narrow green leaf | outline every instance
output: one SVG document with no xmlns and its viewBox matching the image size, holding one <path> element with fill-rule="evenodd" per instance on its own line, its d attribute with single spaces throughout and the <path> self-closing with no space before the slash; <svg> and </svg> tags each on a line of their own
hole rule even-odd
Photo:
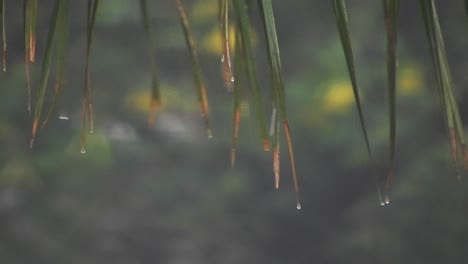
<svg viewBox="0 0 468 264">
<path fill-rule="evenodd" d="M 233 124 L 232 129 L 231 157 L 231 167 L 234 167 L 236 159 L 236 152 L 238 139 L 239 135 L 241 114 L 242 85 L 243 85 L 241 76 L 243 71 L 245 67 L 243 59 L 243 55 L 242 38 L 239 31 L 236 31 L 236 35 L 235 40 L 236 40 L 235 47 L 234 69 L 234 73 L 237 78 L 233 92 L 233 115 L 232 120 Z"/>
<path fill-rule="evenodd" d="M 251 27 L 246 2 L 243 0 L 234 0 L 234 7 L 238 23 L 238 29 L 241 35 L 247 79 L 248 79 L 249 86 L 253 99 L 259 127 L 260 136 L 262 140 L 263 147 L 265 151 L 270 151 L 270 144 L 265 121 L 265 117 L 262 98 L 256 70 L 253 47 L 251 41 Z"/>
<path fill-rule="evenodd" d="M 6 30 L 6 11 L 5 0 L 1 0 L 1 13 L 2 33 L 2 57 L 3 71 L 6 71 L 6 55 L 7 49 Z"/>
<path fill-rule="evenodd" d="M 365 122 L 359 92 L 355 70 L 353 53 L 352 48 L 348 27 L 348 20 L 345 2 L 345 0 L 332 0 L 333 5 L 340 37 L 347 64 L 348 69 L 353 91 L 360 122 L 361 128 L 364 138 L 368 154 L 372 161 L 372 154 Z"/>
<path fill-rule="evenodd" d="M 36 33 L 37 7 L 37 0 L 25 0 L 24 5 L 24 32 L 25 42 L 24 65 L 25 76 L 27 87 L 27 109 L 30 114 L 31 112 L 31 87 L 30 68 L 30 64 L 35 62 Z"/>
<path fill-rule="evenodd" d="M 274 137 L 273 142 L 273 163 L 275 175 L 275 187 L 279 188 L 279 147 L 280 119 L 283 124 L 285 132 L 292 170 L 295 192 L 299 194 L 299 186 L 296 171 L 296 167 L 294 161 L 293 146 L 288 123 L 286 111 L 286 102 L 282 72 L 281 60 L 275 21 L 273 8 L 271 0 L 259 0 L 259 4 L 263 20 L 264 30 L 268 44 L 267 46 L 272 90 L 272 94 L 274 109 L 279 111 L 278 118 L 274 113 L 272 120 L 272 124 L 274 124 L 274 129 L 273 133 Z M 300 204 L 299 199 L 296 204 Z"/>
<path fill-rule="evenodd" d="M 384 14 L 387 36 L 387 80 L 388 100 L 389 126 L 389 165 L 386 183 L 386 200 L 389 201 L 388 194 L 389 196 L 390 187 L 393 180 L 393 169 L 395 156 L 396 136 L 396 84 L 397 62 L 397 32 L 399 8 L 399 0 L 383 0 Z"/>
<path fill-rule="evenodd" d="M 231 58 L 230 38 L 229 15 L 229 0 L 219 0 L 220 25 L 222 51 L 222 55 L 221 59 L 222 63 L 222 69 L 223 79 L 226 87 L 228 91 L 232 91 L 234 81 L 235 81 L 233 73 Z"/>
<path fill-rule="evenodd" d="M 369 158 L 373 164 L 373 158 L 369 139 L 368 135 L 360 98 L 358 85 L 355 71 L 354 60 L 353 52 L 349 33 L 348 24 L 348 18 L 346 8 L 345 0 L 332 0 L 333 8 L 336 19 L 341 42 L 346 60 L 348 70 L 352 86 L 355 101 L 357 110 L 359 117 L 360 124 L 366 147 Z M 382 198 L 380 185 L 379 178 L 374 171 L 375 177 L 375 181 L 380 204 L 383 205 L 389 202 L 388 200 L 384 202 Z"/>
<path fill-rule="evenodd" d="M 56 75 L 54 87 L 54 95 L 47 115 L 41 127 L 45 126 L 52 115 L 56 105 L 61 92 L 64 80 L 66 49 L 68 43 L 69 27 L 69 0 L 66 0 L 61 7 L 64 10 L 60 12 L 59 17 L 56 40 Z"/>
<path fill-rule="evenodd" d="M 438 86 L 437 91 L 444 111 L 449 140 L 452 159 L 457 174 L 460 179 L 459 168 L 459 159 L 463 159 L 466 166 L 468 166 L 468 154 L 464 138 L 463 125 L 460 114 L 458 104 L 455 98 L 452 78 L 449 67 L 442 32 L 439 21 L 435 4 L 433 0 L 420 0 L 427 37 L 430 48 L 436 78 Z"/>
<path fill-rule="evenodd" d="M 59 15 L 62 10 L 61 6 L 68 0 L 56 0 L 53 10 L 47 38 L 46 50 L 45 51 L 43 63 L 39 89 L 37 97 L 35 104 L 35 108 L 32 129 L 32 133 L 30 143 L 30 147 L 33 147 L 35 137 L 37 132 L 38 125 L 41 117 L 44 101 L 50 70 L 52 59 L 54 43 L 59 21 Z"/>
<path fill-rule="evenodd" d="M 86 125 L 88 123 L 90 133 L 94 133 L 94 115 L 92 95 L 91 82 L 90 80 L 91 76 L 90 65 L 91 49 L 93 41 L 95 24 L 97 9 L 99 4 L 99 0 L 87 0 L 87 20 L 86 29 L 87 33 L 86 54 L 85 75 L 83 96 L 82 100 L 81 123 L 81 130 L 80 134 L 81 142 L 81 152 L 84 153 L 85 152 L 87 133 L 88 133 Z"/>
<path fill-rule="evenodd" d="M 179 0 L 175 0 L 180 20 L 184 34 L 186 42 L 190 55 L 192 66 L 194 79 L 196 86 L 198 95 L 198 99 L 200 104 L 202 114 L 205 124 L 207 132 L 208 137 L 212 139 L 212 132 L 210 124 L 209 113 L 209 109 L 206 89 L 203 81 L 201 68 L 199 63 L 198 58 L 195 41 L 190 33 L 190 29 L 188 19 L 185 10 L 181 1 Z"/>
<path fill-rule="evenodd" d="M 149 13 L 149 9 L 148 5 L 147 0 L 140 0 L 140 9 L 142 17 L 142 21 L 145 29 L 146 39 L 148 48 L 148 52 L 152 77 L 152 83 L 150 105 L 148 121 L 149 126 L 154 126 L 156 119 L 157 111 L 159 110 L 161 103 L 159 85 L 158 78 L 156 61 L 156 57 L 154 49 L 154 44 L 152 31 L 151 24 L 151 17 Z"/>
<path fill-rule="evenodd" d="M 466 0 L 464 1 L 465 5 L 465 10 L 468 16 L 468 0 Z"/>
</svg>

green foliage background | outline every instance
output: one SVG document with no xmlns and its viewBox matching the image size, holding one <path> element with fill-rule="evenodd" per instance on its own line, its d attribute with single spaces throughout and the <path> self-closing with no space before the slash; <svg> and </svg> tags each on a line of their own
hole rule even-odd
<svg viewBox="0 0 468 264">
<path fill-rule="evenodd" d="M 0 262 L 5 263 L 333 263 L 465 263 L 468 259 L 467 185 L 465 180 L 458 182 L 451 166 L 443 119 L 433 97 L 435 84 L 418 1 L 401 1 L 397 102 L 398 137 L 395 178 L 391 205 L 379 207 L 372 174 L 353 103 L 351 90 L 330 1 L 274 1 L 290 118 L 304 210 L 296 211 L 288 160 L 283 161 L 281 189 L 274 191 L 270 155 L 261 150 L 252 107 L 245 106 L 250 114 L 243 116 L 236 168 L 229 169 L 231 121 L 231 98 L 222 85 L 219 53 L 213 51 L 216 21 L 216 0 L 186 1 L 194 35 L 198 42 L 211 108 L 214 138 L 207 140 L 196 100 L 188 56 L 174 3 L 170 1 L 151 1 L 151 7 L 162 97 L 165 102 L 154 127 L 147 128 L 146 122 L 151 80 L 144 33 L 136 0 L 102 1 L 98 15 L 92 59 L 92 76 L 97 130 L 90 136 L 86 155 L 81 154 L 79 145 L 80 103 L 84 74 L 85 34 L 85 3 L 72 1 L 71 36 L 64 90 L 56 116 L 67 116 L 69 120 L 55 118 L 39 133 L 34 149 L 29 149 L 30 121 L 26 108 L 26 92 L 22 62 L 21 3 L 7 3 L 8 69 L 0 78 Z M 371 142 L 383 175 L 388 151 L 385 64 L 385 31 L 381 1 L 348 1 L 350 28 Z M 439 12 L 463 116 L 467 116 L 466 104 L 468 27 L 462 1 L 438 1 Z M 257 56 L 262 85 L 266 95 L 269 88 L 263 34 L 256 30 Z M 41 62 L 52 1 L 39 9 L 38 55 Z M 38 83 L 39 67 L 39 63 L 33 66 L 34 85 Z M 259 28 L 259 18 L 254 16 L 254 23 Z"/>
</svg>

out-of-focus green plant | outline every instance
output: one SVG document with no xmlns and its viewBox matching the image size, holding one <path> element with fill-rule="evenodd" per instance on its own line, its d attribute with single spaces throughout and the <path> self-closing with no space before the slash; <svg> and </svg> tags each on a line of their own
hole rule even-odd
<svg viewBox="0 0 468 264">
<path fill-rule="evenodd" d="M 299 196 L 299 185 L 296 171 L 293 146 L 286 106 L 287 89 L 284 84 L 279 41 L 276 30 L 273 0 L 257 0 L 257 9 L 254 0 L 218 0 L 218 9 L 202 7 L 195 10 L 199 12 L 215 12 L 218 16 L 218 24 L 206 45 L 216 45 L 221 59 L 221 75 L 227 90 L 233 94 L 232 164 L 234 164 L 241 113 L 241 89 L 244 85 L 250 93 L 263 149 L 272 153 L 275 188 L 279 188 L 280 176 L 280 135 L 283 130 L 288 149 L 297 200 L 297 208 L 300 209 Z M 56 0 L 50 21 L 41 70 L 41 76 L 34 104 L 34 112 L 31 133 L 31 147 L 39 129 L 46 124 L 53 111 L 63 85 L 63 76 L 66 65 L 65 48 L 67 44 L 69 12 L 69 0 Z M 464 140 L 463 125 L 453 86 L 444 44 L 442 31 L 437 14 L 435 0 L 419 0 L 432 57 L 438 88 L 437 98 L 442 107 L 449 137 L 453 162 L 457 170 L 461 160 L 468 168 L 468 150 Z M 407 83 L 397 82 L 398 64 L 397 48 L 399 0 L 382 0 L 383 10 L 381 17 L 386 22 L 382 30 L 387 32 L 387 60 L 386 65 L 387 73 L 389 157 L 387 177 L 383 184 L 378 170 L 373 171 L 376 177 L 377 190 L 385 192 L 385 199 L 381 198 L 381 204 L 388 203 L 391 184 L 393 180 L 393 170 L 397 138 L 396 107 L 397 91 L 411 92 L 411 80 L 405 79 Z M 349 31 L 352 23 L 348 17 L 345 0 L 331 0 L 345 57 L 351 83 L 342 81 L 329 85 L 329 92 L 324 95 L 325 108 L 334 106 L 345 107 L 354 99 L 365 144 L 371 164 L 375 163 L 365 117 L 365 112 L 360 94 L 351 42 L 352 36 Z M 94 122 L 90 61 L 94 30 L 99 21 L 99 0 L 88 0 L 86 11 L 86 59 L 82 107 L 81 152 L 85 152 L 87 134 L 93 132 Z M 191 33 L 190 24 L 190 14 L 186 13 L 183 0 L 173 0 L 174 15 L 179 15 L 180 23 L 190 56 L 197 96 L 208 137 L 212 137 L 209 102 L 198 56 L 195 38 Z M 148 48 L 148 57 L 152 78 L 151 91 L 148 102 L 149 108 L 149 123 L 154 123 L 165 97 L 159 86 L 157 60 L 154 49 L 158 38 L 152 31 L 151 5 L 148 1 L 142 0 L 134 3 L 140 7 Z M 36 46 L 36 30 L 38 11 L 38 0 L 24 0 L 24 68 L 29 98 L 31 94 L 30 64 L 35 62 Z M 256 40 L 251 19 L 256 11 L 259 15 L 266 41 L 264 49 L 268 58 L 266 67 L 269 71 L 271 89 L 268 95 L 261 92 L 257 74 L 257 62 L 253 47 Z M 54 91 L 47 115 L 42 115 L 46 101 L 48 81 L 52 66 L 56 66 Z M 5 0 L 1 2 L 1 12 L 3 52 L 6 52 Z M 266 121 L 265 108 L 267 102 L 272 114 L 269 129 Z M 28 110 L 31 110 L 32 101 L 28 98 Z M 399 86 L 408 87 L 403 90 Z M 56 59 L 53 63 L 54 54 Z"/>
</svg>

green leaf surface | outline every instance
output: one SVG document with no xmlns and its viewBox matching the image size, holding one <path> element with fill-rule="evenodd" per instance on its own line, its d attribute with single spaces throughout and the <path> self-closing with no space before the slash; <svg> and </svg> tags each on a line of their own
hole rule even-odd
<svg viewBox="0 0 468 264">
<path fill-rule="evenodd" d="M 242 40 L 243 49 L 246 74 L 255 108 L 256 116 L 263 147 L 265 151 L 270 151 L 270 143 L 266 126 L 263 102 L 262 96 L 258 79 L 254 56 L 254 53 L 251 40 L 251 30 L 250 19 L 248 15 L 247 3 L 243 0 L 234 0 L 234 7 L 238 23 L 238 27 Z"/>
<path fill-rule="evenodd" d="M 148 55 L 150 63 L 151 74 L 152 78 L 151 90 L 150 109 L 149 108 L 150 113 L 148 118 L 148 122 L 149 126 L 154 126 L 156 119 L 156 115 L 161 103 L 159 84 L 157 71 L 156 56 L 154 48 L 154 39 L 152 31 L 150 10 L 148 5 L 147 0 L 140 0 L 140 10 L 141 12 L 143 25 L 145 30 L 146 40 L 148 48 Z"/>
<path fill-rule="evenodd" d="M 189 50 L 192 66 L 194 79 L 197 91 L 198 99 L 201 109 L 202 116 L 204 120 L 208 138 L 212 138 L 212 132 L 210 122 L 208 101 L 206 89 L 203 80 L 201 67 L 198 59 L 198 55 L 196 47 L 195 41 L 191 34 L 188 19 L 183 5 L 180 0 L 175 0 L 180 20 L 182 27 L 188 50 Z"/>
<path fill-rule="evenodd" d="M 55 42 L 56 35 L 59 22 L 60 12 L 64 12 L 62 7 L 64 3 L 69 0 L 56 0 L 53 10 L 52 15 L 51 21 L 49 27 L 45 52 L 43 62 L 41 75 L 39 88 L 37 97 L 35 102 L 34 119 L 33 117 L 32 131 L 30 143 L 30 147 L 33 146 L 39 123 L 41 118 L 47 86 L 50 72 L 53 54 L 53 49 Z"/>
<path fill-rule="evenodd" d="M 393 180 L 393 169 L 395 156 L 396 136 L 396 85 L 397 63 L 397 33 L 399 9 L 399 0 L 383 0 L 384 14 L 387 37 L 387 79 L 388 103 L 389 125 L 389 165 L 386 183 L 386 198 L 387 202 L 391 184 Z"/>
<path fill-rule="evenodd" d="M 423 15 L 424 23 L 431 53 L 437 85 L 438 96 L 445 114 L 444 117 L 447 128 L 449 140 L 452 159 L 457 175 L 460 179 L 459 166 L 459 160 L 463 158 L 465 165 L 468 165 L 468 156 L 464 139 L 463 125 L 460 114 L 458 104 L 455 98 L 452 78 L 448 62 L 441 28 L 434 0 L 421 0 L 420 2 Z"/>
</svg>

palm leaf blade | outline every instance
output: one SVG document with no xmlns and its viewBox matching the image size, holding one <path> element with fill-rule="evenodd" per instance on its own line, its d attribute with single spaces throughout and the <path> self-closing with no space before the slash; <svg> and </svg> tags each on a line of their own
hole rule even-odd
<svg viewBox="0 0 468 264">
<path fill-rule="evenodd" d="M 250 40 L 251 34 L 251 27 L 247 11 L 247 6 L 244 0 L 234 0 L 234 7 L 238 23 L 238 29 L 241 35 L 244 59 L 247 79 L 254 103 L 258 126 L 259 126 L 259 131 L 263 147 L 265 151 L 270 151 L 270 143 L 266 127 L 262 96 L 259 85 L 256 69 L 252 44 Z"/>
<path fill-rule="evenodd" d="M 389 201 L 388 194 L 389 196 L 390 187 L 393 180 L 393 169 L 395 156 L 396 138 L 396 83 L 397 61 L 397 24 L 399 9 L 399 0 L 383 0 L 385 22 L 387 34 L 387 81 L 388 97 L 389 129 L 389 166 L 386 184 L 386 201 Z"/>
<path fill-rule="evenodd" d="M 142 21 L 145 29 L 146 38 L 148 49 L 148 53 L 150 64 L 152 80 L 151 89 L 150 110 L 149 108 L 150 113 L 148 119 L 148 123 L 150 126 L 154 125 L 156 119 L 156 115 L 161 103 L 159 85 L 158 77 L 157 72 L 156 57 L 154 49 L 154 44 L 152 31 L 151 22 L 147 0 L 140 0 L 140 9 L 142 17 Z"/>
<path fill-rule="evenodd" d="M 207 134 L 210 139 L 212 136 L 212 132 L 210 122 L 208 101 L 206 89 L 203 81 L 201 68 L 198 59 L 198 54 L 195 45 L 195 41 L 192 36 L 190 30 L 188 19 L 183 5 L 180 0 L 175 0 L 178 12 L 184 35 L 190 55 L 191 60 L 194 79 L 197 90 L 202 116 L 204 120 Z"/>
</svg>

